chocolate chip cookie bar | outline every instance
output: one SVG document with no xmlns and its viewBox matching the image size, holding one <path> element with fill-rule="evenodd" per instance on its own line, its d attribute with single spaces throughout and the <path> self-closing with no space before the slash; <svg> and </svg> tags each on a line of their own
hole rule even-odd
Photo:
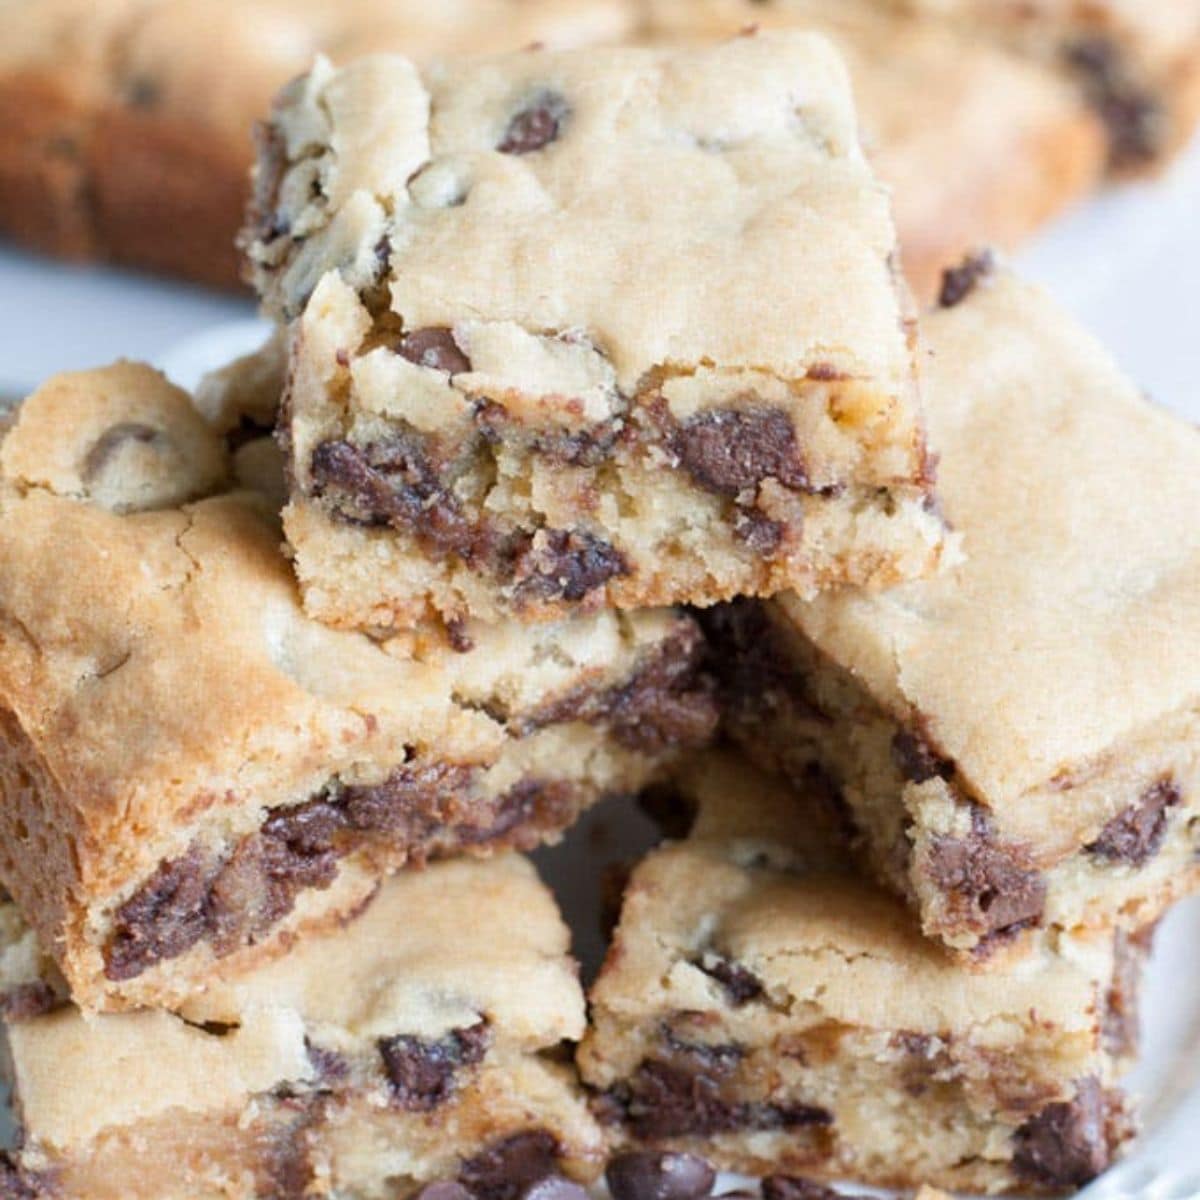
<svg viewBox="0 0 1200 1200">
<path fill-rule="evenodd" d="M 919 297 L 932 303 L 943 271 L 980 245 L 1014 248 L 1044 223 L 1087 195 L 1103 176 L 1106 143 L 1102 129 L 1068 80 L 999 46 L 935 22 L 893 12 L 872 3 L 814 0 L 799 4 L 707 4 L 684 0 L 651 0 L 654 37 L 677 40 L 724 36 L 753 20 L 765 28 L 802 27 L 830 36 L 849 69 L 863 128 L 862 141 L 874 168 L 891 189 L 906 278 Z"/>
<path fill-rule="evenodd" d="M 371 50 L 392 49 L 419 58 L 515 50 L 535 40 L 559 46 L 619 38 L 632 32 L 636 17 L 633 0 L 441 0 L 436 6 L 418 0 L 7 0 L 0 53 L 0 232 L 62 255 L 111 259 L 230 288 L 238 283 L 238 260 L 233 244 L 246 198 L 246 174 L 252 157 L 251 126 L 266 113 L 273 92 L 308 67 L 319 51 L 344 61 Z"/>
<path fill-rule="evenodd" d="M 716 720 L 711 690 L 700 672 L 701 638 L 692 620 L 667 610 L 601 614 L 542 627 L 455 627 L 455 645 L 380 641 L 315 624 L 303 615 L 271 503 L 235 481 L 226 446 L 177 390 L 149 368 L 127 364 L 53 379 L 26 401 L 0 450 L 0 875 L 85 1009 L 165 1004 L 283 948 L 301 932 L 343 917 L 365 901 L 387 870 L 455 853 L 483 854 L 554 838 L 598 795 L 638 788 L 678 747 L 704 742 Z"/>
<path fill-rule="evenodd" d="M 1046 932 L 1024 960 L 1004 972 L 965 972 L 920 932 L 900 901 L 848 871 L 837 847 L 838 814 L 819 775 L 797 790 L 735 758 L 700 759 L 681 772 L 677 787 L 697 814 L 689 836 L 652 853 L 633 873 L 612 947 L 591 996 L 592 1026 L 579 1051 L 580 1070 L 595 1093 L 595 1110 L 622 1143 L 697 1152 L 726 1168 L 761 1176 L 778 1172 L 912 1188 L 925 1181 L 964 1192 L 1062 1193 L 1082 1185 L 1108 1166 L 1130 1131 L 1131 1117 L 1116 1081 L 1135 1044 L 1137 984 L 1143 944 L 1110 931 Z"/>
<path fill-rule="evenodd" d="M 257 215 L 245 232 L 250 263 L 269 312 L 294 323 L 287 408 L 282 419 L 294 492 L 284 520 L 310 615 L 335 625 L 401 627 L 466 617 L 544 619 L 599 607 L 694 602 L 794 588 L 806 595 L 839 581 L 882 584 L 925 571 L 937 561 L 944 533 L 933 507 L 909 341 L 892 266 L 895 242 L 886 196 L 861 157 L 846 74 L 827 42 L 794 33 L 745 37 L 697 50 L 536 51 L 422 74 L 401 57 L 372 57 L 336 72 L 325 63 L 282 95 L 259 158 Z"/>
<path fill-rule="evenodd" d="M 1200 112 L 1200 4 L 1195 0 L 1158 0 L 1150 4 L 1127 0 L 1043 0 L 1008 5 L 989 0 L 885 0 L 892 7 L 956 23 L 972 36 L 989 35 L 1067 73 L 1077 84 L 1108 132 L 1110 169 L 1119 174 L 1136 174 L 1161 165 L 1191 136 Z"/>
<path fill-rule="evenodd" d="M 1081 3 L 1077 0 L 1034 0 L 1018 3 L 999 3 L 995 0 L 838 0 L 833 6 L 850 14 L 863 11 L 897 15 L 953 29 L 960 35 L 964 49 L 989 42 L 1017 53 L 1070 81 L 1106 133 L 1108 168 L 1118 176 L 1139 174 L 1162 166 L 1190 138 L 1200 114 L 1200 4 L 1195 0 L 1158 0 L 1154 3 L 1118 0 Z M 828 16 L 829 0 L 648 0 L 652 24 L 666 33 L 701 25 L 720 28 L 749 23 L 817 23 Z"/>
<path fill-rule="evenodd" d="M 710 629 L 723 651 L 730 728 L 757 761 L 794 777 L 816 760 L 836 783 L 855 839 L 875 874 L 912 901 L 927 934 L 979 962 L 1033 927 L 1145 922 L 1200 882 L 1200 661 L 1191 649 L 1200 642 L 1200 433 L 1144 400 L 1098 344 L 1040 292 L 976 258 L 946 275 L 940 308 L 923 323 L 930 353 L 926 383 L 931 435 L 941 451 L 940 488 L 948 518 L 964 537 L 965 562 L 940 576 L 879 595 L 851 592 L 806 604 L 787 596 L 762 607 L 736 603 L 711 616 Z"/>
<path fill-rule="evenodd" d="M 178 1013 L 147 1010 L 88 1018 L 59 993 L 35 939 L 10 904 L 0 908 L 0 995 L 8 1049 L 6 1068 L 21 1132 L 18 1152 L 0 1167 L 0 1195 L 117 1200 L 193 1200 L 313 1196 L 402 1197 L 435 1180 L 460 1180 L 478 1200 L 517 1196 L 534 1180 L 560 1171 L 590 1179 L 601 1167 L 603 1142 L 559 1047 L 583 1034 L 584 1005 L 565 925 L 529 863 L 516 854 L 481 863 L 457 860 L 391 878 L 346 927 L 306 938 L 284 957 L 188 999 Z"/>
</svg>

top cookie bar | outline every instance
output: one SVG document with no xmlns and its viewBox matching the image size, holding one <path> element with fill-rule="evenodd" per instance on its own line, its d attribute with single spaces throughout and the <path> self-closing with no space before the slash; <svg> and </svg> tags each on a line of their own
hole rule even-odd
<svg viewBox="0 0 1200 1200">
<path fill-rule="evenodd" d="M 874 596 L 853 590 L 805 604 L 790 596 L 772 602 L 764 614 L 734 605 L 713 622 L 738 647 L 727 680 L 733 726 L 760 757 L 794 774 L 816 755 L 838 784 L 859 840 L 876 873 L 912 899 L 928 934 L 977 959 L 992 953 L 1030 927 L 1147 923 L 1200 880 L 1200 437 L 1194 428 L 1146 402 L 1098 343 L 1039 291 L 977 260 L 946 276 L 942 308 L 923 323 L 931 354 L 926 393 L 947 517 L 963 535 L 966 562 L 938 576 Z"/>
<path fill-rule="evenodd" d="M 886 583 L 930 569 L 943 542 L 933 511 L 909 336 L 893 267 L 896 245 L 886 194 L 863 161 L 845 69 L 824 40 L 795 33 L 745 37 L 705 50 L 536 51 L 422 73 L 400 57 L 371 57 L 336 72 L 324 63 L 282 95 L 259 156 L 257 216 L 244 234 L 253 276 L 271 313 L 293 323 L 288 406 L 282 418 L 294 491 L 285 519 L 309 613 L 337 625 L 407 626 L 430 619 L 548 617 L 583 608 L 712 601 L 735 594 L 812 593 L 837 582 Z"/>
</svg>

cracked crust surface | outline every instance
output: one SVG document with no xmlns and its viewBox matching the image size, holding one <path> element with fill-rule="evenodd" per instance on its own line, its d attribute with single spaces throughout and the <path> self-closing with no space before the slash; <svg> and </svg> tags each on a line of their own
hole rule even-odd
<svg viewBox="0 0 1200 1200">
<path fill-rule="evenodd" d="M 0 449 L 0 679 L 5 883 L 57 957 L 78 1002 L 88 1007 L 161 1001 L 281 948 L 298 931 L 354 909 L 384 870 L 453 850 L 479 853 L 554 836 L 599 794 L 636 788 L 677 746 L 705 740 L 713 723 L 713 702 L 698 671 L 699 637 L 690 620 L 667 611 L 597 616 L 553 626 L 457 629 L 457 648 L 413 639 L 384 643 L 326 628 L 303 617 L 270 502 L 232 484 L 228 452 L 179 393 L 148 367 L 126 365 L 56 378 L 27 401 Z"/>
<path fill-rule="evenodd" d="M 427 1181 L 457 1175 L 480 1148 L 534 1132 L 550 1146 L 549 1163 L 587 1178 L 599 1168 L 600 1136 L 568 1074 L 546 1057 L 565 1038 L 578 1039 L 584 1028 L 583 997 L 568 949 L 568 932 L 529 862 L 510 854 L 482 864 L 459 859 L 384 882 L 363 913 L 341 927 L 306 938 L 284 957 L 187 999 L 178 1013 L 145 1011 L 86 1018 L 64 998 L 49 1001 L 42 1013 L 7 1011 L 8 1070 L 23 1134 L 17 1167 L 28 1176 L 50 1180 L 50 1194 L 126 1197 L 295 1196 L 313 1194 L 305 1185 L 366 1197 L 401 1195 Z M 0 993 L 9 999 L 40 980 L 36 940 L 8 904 L 1 912 Z"/>
<path fill-rule="evenodd" d="M 962 1191 L 1065 1191 L 1079 1167 L 1112 1157 L 1124 1137 L 1114 1083 L 1133 1046 L 1114 1036 L 1112 1014 L 1135 1000 L 1125 944 L 1108 933 L 1045 936 L 1019 964 L 990 974 L 968 974 L 920 934 L 901 903 L 850 873 L 824 791 L 791 788 L 733 756 L 709 754 L 682 767 L 675 784 L 698 813 L 688 838 L 653 852 L 633 873 L 612 947 L 590 998 L 594 1023 L 578 1054 L 585 1081 L 597 1092 L 596 1109 L 623 1139 L 697 1150 L 729 1168 L 760 1175 L 780 1171 L 903 1187 L 927 1180 Z M 1024 1148 L 1034 1134 L 1076 1104 L 1108 1115 L 1090 1126 L 1090 1142 L 1058 1163 L 1033 1167 Z"/>
<path fill-rule="evenodd" d="M 228 288 L 238 282 L 238 263 L 232 241 L 244 208 L 252 123 L 266 113 L 275 90 L 309 66 L 318 51 L 343 61 L 373 50 L 399 50 L 419 58 L 513 50 L 537 40 L 558 45 L 617 39 L 631 31 L 636 14 L 627 0 L 441 0 L 435 7 L 415 0 L 97 0 L 13 0 L 5 5 L 5 42 L 0 57 L 0 228 L 24 241 L 67 256 L 110 258 Z"/>
<path fill-rule="evenodd" d="M 283 433 L 292 468 L 293 500 L 284 517 L 310 613 L 337 625 L 411 624 L 459 616 L 545 618 L 582 608 L 712 600 L 742 592 L 811 591 L 846 579 L 878 585 L 928 569 L 939 557 L 942 528 L 932 511 L 910 345 L 891 260 L 896 245 L 885 194 L 861 157 L 845 73 L 826 42 L 796 33 L 745 37 L 702 50 L 539 51 L 422 72 L 401 58 L 375 56 L 338 71 L 324 63 L 283 93 L 259 158 L 257 204 L 244 241 L 267 310 L 294 323 Z"/>
<path fill-rule="evenodd" d="M 964 536 L 965 561 L 942 576 L 875 596 L 853 591 L 804 604 L 790 597 L 772 603 L 764 635 L 776 638 L 774 698 L 755 713 L 753 665 L 735 687 L 747 700 L 741 734 L 785 769 L 815 752 L 841 783 L 876 872 L 915 898 L 929 932 L 964 950 L 986 949 L 986 937 L 1032 923 L 1143 922 L 1196 884 L 1197 806 L 1200 802 L 1200 668 L 1188 648 L 1200 641 L 1200 443 L 1196 430 L 1145 401 L 1100 346 L 1037 290 L 1005 272 L 967 274 L 956 305 L 930 314 L 924 326 L 930 354 L 926 385 L 932 435 L 941 450 L 940 485 L 948 519 Z"/>
<path fill-rule="evenodd" d="M 847 62 L 862 123 L 863 146 L 880 177 L 891 187 L 906 278 L 921 299 L 932 300 L 944 269 L 983 244 L 1009 249 L 1096 186 L 1104 165 L 1105 143 L 1100 125 L 1081 102 L 1077 90 L 1057 74 L 988 43 L 923 18 L 889 12 L 885 6 L 841 0 L 809 0 L 799 4 L 676 0 L 651 0 L 650 27 L 654 38 L 681 39 L 727 35 L 754 21 L 765 28 L 802 27 L 828 35 Z"/>
</svg>

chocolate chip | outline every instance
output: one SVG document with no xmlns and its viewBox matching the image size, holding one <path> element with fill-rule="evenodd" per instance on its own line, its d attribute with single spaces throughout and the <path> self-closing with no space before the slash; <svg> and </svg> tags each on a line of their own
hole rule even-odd
<svg viewBox="0 0 1200 1200">
<path fill-rule="evenodd" d="M 965 837 L 935 837 L 929 850 L 926 868 L 930 877 L 944 894 L 954 920 L 982 935 L 1015 929 L 1037 921 L 1045 910 L 1046 882 L 1040 873 L 1025 868 L 1017 859 L 1015 848 L 997 843 L 989 818 L 979 805 L 971 805 L 972 829 Z"/>
<path fill-rule="evenodd" d="M 105 950 L 105 975 L 110 981 L 119 982 L 134 978 L 158 961 L 179 956 L 198 943 L 207 931 L 207 903 L 209 875 L 205 854 L 200 847 L 195 846 L 179 859 L 163 862 L 146 882 L 115 911 L 113 930 Z"/>
<path fill-rule="evenodd" d="M 1052 1104 L 1020 1127 L 1014 1135 L 1014 1167 L 1019 1176 L 1032 1183 L 1050 1188 L 1063 1190 L 1083 1186 L 1101 1174 L 1111 1162 L 1114 1147 L 1111 1143 L 1109 1127 L 1109 1100 L 1095 1078 L 1087 1078 L 1079 1084 L 1075 1098 L 1069 1102 Z"/>
<path fill-rule="evenodd" d="M 894 735 L 891 745 L 891 753 L 893 761 L 908 781 L 919 784 L 938 778 L 949 781 L 954 775 L 954 766 L 952 762 L 937 755 L 924 737 L 916 732 L 901 729 Z"/>
<path fill-rule="evenodd" d="M 474 649 L 475 643 L 468 631 L 467 621 L 460 619 L 451 619 L 446 622 L 446 635 L 452 649 L 458 653 L 468 653 Z"/>
<path fill-rule="evenodd" d="M 459 1182 L 452 1180 L 437 1180 L 423 1186 L 416 1194 L 413 1200 L 473 1200 L 472 1194 Z"/>
<path fill-rule="evenodd" d="M 774 478 L 786 487 L 798 490 L 808 490 L 807 472 L 798 457 L 793 426 L 787 415 L 781 409 L 760 407 L 746 410 L 711 410 L 690 418 L 680 426 L 671 439 L 671 447 L 686 471 L 704 488 L 729 497 L 751 496 L 765 478 Z"/>
<path fill-rule="evenodd" d="M 379 1040 L 378 1046 L 389 1082 L 392 1102 L 399 1108 L 412 1112 L 432 1111 L 448 1100 L 454 1089 L 457 1074 L 464 1068 L 475 1065 L 483 1059 L 491 1040 L 488 1022 L 484 1020 L 467 1028 L 453 1030 L 438 1040 L 430 1041 L 410 1035 L 399 1035 Z"/>
<path fill-rule="evenodd" d="M 1158 853 L 1165 837 L 1168 818 L 1168 810 L 1181 802 L 1182 794 L 1179 788 L 1171 779 L 1161 779 L 1146 789 L 1135 803 L 1128 807 L 1107 823 L 1096 840 L 1084 847 L 1089 854 L 1108 861 L 1136 867 L 1142 866 Z"/>
<path fill-rule="evenodd" d="M 445 327 L 429 327 L 409 332 L 402 337 L 396 348 L 400 355 L 414 364 L 445 372 L 451 376 L 471 371 L 471 362 L 455 341 L 452 330 Z"/>
<path fill-rule="evenodd" d="M 485 528 L 469 519 L 442 479 L 420 435 L 396 432 L 386 441 L 361 447 L 346 441 L 327 441 L 316 446 L 310 462 L 313 495 L 325 500 L 335 516 L 354 524 L 387 525 L 410 532 L 427 551 L 440 556 L 455 555 L 472 564 L 484 557 L 491 541 Z"/>
<path fill-rule="evenodd" d="M 702 1136 L 745 1130 L 771 1130 L 831 1125 L 833 1115 L 819 1106 L 740 1101 L 725 1097 L 720 1079 L 711 1074 L 649 1058 L 642 1062 L 628 1081 L 609 1093 L 621 1109 L 624 1119 L 636 1137 L 652 1141 L 673 1137 Z"/>
<path fill-rule="evenodd" d="M 515 1134 L 491 1145 L 465 1162 L 459 1172 L 459 1180 L 477 1200 L 518 1200 L 528 1187 L 554 1172 L 561 1156 L 561 1149 L 556 1138 L 546 1130 L 536 1129 Z"/>
<path fill-rule="evenodd" d="M 162 87 L 158 81 L 148 76 L 138 75 L 131 79 L 125 90 L 126 100 L 131 107 L 146 110 L 156 108 L 162 101 Z"/>
<path fill-rule="evenodd" d="M 160 430 L 140 422 L 123 422 L 110 427 L 90 448 L 84 460 L 82 473 L 85 480 L 91 481 L 105 470 L 116 453 L 131 443 L 152 446 L 161 449 L 169 444 L 167 436 Z"/>
<path fill-rule="evenodd" d="M 625 683 L 609 689 L 580 688 L 545 705 L 519 720 L 517 732 L 524 734 L 543 726 L 574 720 L 609 727 L 618 742 L 632 749 L 653 752 L 672 747 L 698 747 L 708 742 L 716 731 L 718 711 L 711 679 L 703 669 L 705 646 L 698 627 L 689 623 L 657 646 Z"/>
<path fill-rule="evenodd" d="M 967 256 L 959 266 L 947 269 L 943 274 L 938 302 L 940 307 L 946 309 L 957 306 L 970 296 L 981 282 L 993 273 L 996 266 L 994 256 L 989 249 Z"/>
<path fill-rule="evenodd" d="M 717 955 L 708 954 L 692 963 L 702 972 L 720 983 L 733 1007 L 739 1007 L 762 996 L 764 989 L 761 981 L 745 967 Z"/>
<path fill-rule="evenodd" d="M 585 530 L 543 530 L 513 557 L 512 572 L 518 599 L 563 600 L 570 602 L 579 602 L 611 579 L 630 574 L 630 569 L 623 555 L 605 540 Z"/>
<path fill-rule="evenodd" d="M 1102 35 L 1091 35 L 1068 42 L 1063 49 L 1064 59 L 1082 80 L 1087 101 L 1104 125 L 1109 138 L 1109 166 L 1116 170 L 1138 168 L 1154 161 L 1162 150 L 1166 126 L 1163 105 L 1156 95 L 1132 77 L 1124 54 L 1113 40 Z"/>
<path fill-rule="evenodd" d="M 768 558 L 776 554 L 783 540 L 784 528 L 782 524 L 767 517 L 759 511 L 751 509 L 739 511 L 734 519 L 734 535 L 751 550 L 764 558 Z"/>
<path fill-rule="evenodd" d="M 521 1194 L 521 1200 L 590 1200 L 590 1194 L 586 1188 L 560 1175 L 550 1175 L 529 1185 Z"/>
<path fill-rule="evenodd" d="M 336 1051 L 320 1046 L 306 1037 L 305 1046 L 307 1055 L 317 1074 L 319 1082 L 325 1087 L 345 1081 L 349 1074 L 349 1064 L 346 1058 Z"/>
<path fill-rule="evenodd" d="M 497 148 L 502 154 L 523 155 L 537 151 L 559 138 L 570 111 L 565 99 L 559 92 L 544 90 L 532 97 L 512 118 L 502 139 Z"/>
<path fill-rule="evenodd" d="M 695 1154 L 666 1151 L 662 1152 L 646 1150 L 621 1154 L 610 1160 L 605 1171 L 605 1181 L 614 1200 L 696 1200 L 710 1193 L 715 1182 L 715 1171 L 709 1162 Z"/>
</svg>

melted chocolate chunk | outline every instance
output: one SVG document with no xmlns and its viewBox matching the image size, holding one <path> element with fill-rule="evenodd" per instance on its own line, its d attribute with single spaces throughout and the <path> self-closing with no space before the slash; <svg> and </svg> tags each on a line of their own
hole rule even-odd
<svg viewBox="0 0 1200 1200">
<path fill-rule="evenodd" d="M 709 666 L 717 681 L 722 709 L 736 721 L 758 724 L 769 721 L 783 713 L 827 724 L 829 719 L 809 700 L 804 677 L 792 666 L 792 653 L 760 602 L 743 598 L 702 610 L 696 614 L 712 648 Z"/>
<path fill-rule="evenodd" d="M 474 845 L 503 841 L 523 849 L 533 849 L 541 835 L 536 832 L 524 837 L 520 831 L 526 829 L 537 831 L 565 826 L 574 810 L 575 788 L 565 781 L 547 781 L 534 778 L 524 780 L 508 791 L 494 808 L 491 822 L 459 829 L 458 834 L 461 845 Z"/>
<path fill-rule="evenodd" d="M 833 1115 L 819 1106 L 736 1101 L 725 1097 L 720 1079 L 708 1074 L 649 1058 L 642 1062 L 629 1080 L 611 1092 L 634 1136 L 651 1141 L 673 1137 L 702 1136 L 745 1130 L 769 1130 L 831 1125 Z"/>
<path fill-rule="evenodd" d="M 482 1020 L 473 1026 L 453 1030 L 435 1042 L 408 1035 L 400 1035 L 380 1040 L 378 1045 L 390 1087 L 393 1104 L 407 1112 L 430 1112 L 447 1101 L 454 1091 L 457 1075 L 462 1069 L 478 1064 L 486 1054 L 491 1038 L 488 1021 Z"/>
<path fill-rule="evenodd" d="M 673 450 L 685 469 L 700 486 L 719 494 L 734 498 L 753 494 L 764 479 L 774 478 L 786 487 L 803 491 L 809 487 L 807 474 L 798 454 L 793 426 L 787 415 L 778 408 L 756 408 L 743 411 L 719 409 L 707 411 L 689 419 L 679 426 L 671 440 Z"/>
<path fill-rule="evenodd" d="M 105 950 L 106 977 L 116 982 L 134 978 L 158 961 L 179 956 L 203 939 L 208 929 L 207 902 L 209 876 L 203 852 L 196 846 L 181 858 L 162 863 L 148 881 L 117 909 L 114 919 L 114 932 Z"/>
<path fill-rule="evenodd" d="M 115 981 L 131 979 L 161 961 L 179 956 L 207 937 L 218 957 L 258 938 L 290 912 L 301 890 L 328 887 L 336 877 L 338 859 L 373 842 L 404 847 L 411 862 L 420 863 L 433 851 L 496 841 L 531 848 L 548 828 L 562 828 L 573 810 L 573 789 L 566 783 L 524 779 L 503 796 L 485 802 L 470 799 L 476 770 L 459 764 L 435 763 L 400 767 L 376 785 L 332 785 L 312 800 L 270 813 L 257 833 L 245 836 L 225 859 L 217 862 L 196 847 L 179 859 L 163 863 L 143 886 L 116 911 L 113 933 L 105 950 L 105 976 Z"/>
<path fill-rule="evenodd" d="M 570 114 L 570 109 L 565 98 L 559 92 L 544 90 L 533 97 L 513 116 L 497 148 L 502 154 L 523 155 L 540 150 L 558 139 Z"/>
<path fill-rule="evenodd" d="M 676 746 L 697 747 L 707 743 L 715 732 L 719 716 L 711 679 L 703 669 L 704 643 L 698 628 L 689 624 L 659 645 L 626 683 L 606 690 L 578 689 L 539 709 L 518 724 L 522 734 L 547 725 L 573 720 L 610 727 L 617 741 L 631 749 L 653 752 Z"/>
<path fill-rule="evenodd" d="M 957 921 L 982 935 L 1012 930 L 1040 920 L 1045 905 L 1046 883 L 1040 873 L 1025 869 L 1016 859 L 1012 848 L 998 843 L 987 815 L 979 805 L 971 805 L 972 830 L 964 837 L 941 837 L 934 839 L 928 854 L 927 866 L 928 874 L 945 895 Z"/>
<path fill-rule="evenodd" d="M 733 1007 L 739 1007 L 762 996 L 764 991 L 762 983 L 753 973 L 743 966 L 716 955 L 710 954 L 693 961 L 693 965 L 722 985 Z"/>
<path fill-rule="evenodd" d="M 901 729 L 894 735 L 891 746 L 892 759 L 908 781 L 919 784 L 938 778 L 949 781 L 954 775 L 954 766 L 952 762 L 937 755 L 924 737 L 917 733 Z"/>
<path fill-rule="evenodd" d="M 1105 125 L 1109 143 L 1109 166 L 1117 170 L 1139 168 L 1153 162 L 1162 150 L 1166 125 L 1162 103 L 1154 93 L 1132 79 L 1123 53 L 1114 41 L 1102 35 L 1093 35 L 1072 41 L 1064 47 L 1064 59 L 1082 80 L 1089 105 Z"/>
<path fill-rule="evenodd" d="M 481 559 L 491 545 L 486 530 L 472 522 L 443 483 L 426 449 L 426 440 L 419 435 L 396 432 L 385 442 L 360 447 L 346 441 L 328 441 L 316 446 L 310 463 L 314 496 L 324 499 L 336 516 L 352 523 L 390 526 L 410 532 L 427 551 L 438 556 L 456 555 L 471 564 Z"/>
<path fill-rule="evenodd" d="M 969 297 L 983 280 L 992 274 L 995 268 L 995 259 L 990 249 L 967 256 L 959 266 L 945 270 L 943 274 L 938 303 L 941 308 L 953 308 Z"/>
<path fill-rule="evenodd" d="M 442 371 L 451 376 L 471 371 L 471 363 L 455 341 L 452 330 L 444 327 L 429 327 L 409 332 L 402 337 L 396 348 L 400 355 L 414 364 Z"/>
<path fill-rule="evenodd" d="M 464 1163 L 459 1174 L 459 1180 L 477 1200 L 517 1200 L 528 1187 L 553 1173 L 561 1157 L 561 1148 L 556 1138 L 547 1130 L 537 1129 L 513 1135 L 490 1146 Z"/>
<path fill-rule="evenodd" d="M 625 1153 L 611 1158 L 605 1170 L 605 1179 L 613 1200 L 698 1200 L 711 1192 L 716 1176 L 712 1165 L 705 1159 L 690 1153 L 645 1150 Z"/>
<path fill-rule="evenodd" d="M 1054 1103 L 1025 1123 L 1014 1135 L 1015 1150 L 1013 1162 L 1018 1175 L 1032 1183 L 1057 1190 L 1065 1190 L 1083 1186 L 1103 1172 L 1111 1161 L 1114 1148 L 1110 1135 L 1108 1101 L 1096 1078 L 1087 1078 L 1079 1084 L 1075 1098 L 1068 1103 Z"/>
<path fill-rule="evenodd" d="M 623 555 L 605 540 L 585 530 L 543 530 L 514 556 L 512 571 L 518 599 L 580 601 L 611 579 L 630 574 L 630 569 Z"/>
<path fill-rule="evenodd" d="M 57 993 L 49 984 L 42 980 L 38 980 L 17 985 L 6 990 L 0 997 L 0 1015 L 8 1022 L 17 1022 L 34 1018 L 46 1014 L 66 1005 L 68 1001 Z"/>
<path fill-rule="evenodd" d="M 1143 792 L 1139 799 L 1107 823 L 1096 840 L 1086 846 L 1085 850 L 1095 857 L 1116 863 L 1137 867 L 1143 866 L 1159 852 L 1165 837 L 1168 818 L 1168 810 L 1181 802 L 1182 794 L 1177 785 L 1169 779 L 1162 779 L 1153 784 Z"/>
</svg>

